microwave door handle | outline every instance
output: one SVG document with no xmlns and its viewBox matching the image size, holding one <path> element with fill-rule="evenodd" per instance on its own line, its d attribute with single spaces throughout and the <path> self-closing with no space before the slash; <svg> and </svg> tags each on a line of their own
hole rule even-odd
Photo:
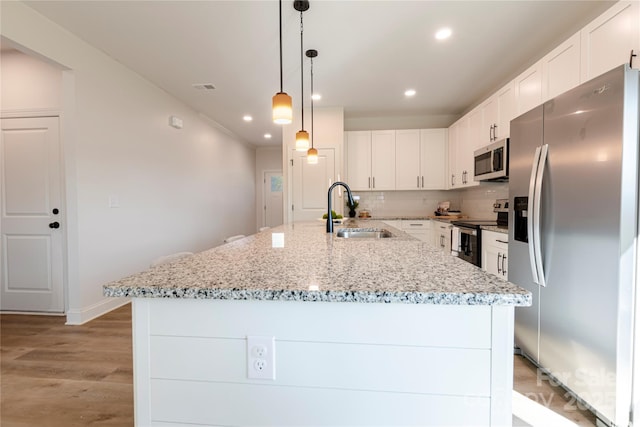
<svg viewBox="0 0 640 427">
<path fill-rule="evenodd" d="M 527 223 L 528 249 L 533 282 L 539 284 L 537 265 L 535 258 L 534 241 L 534 227 L 535 217 L 534 212 L 535 198 L 534 200 L 535 192 L 535 187 L 541 151 L 541 147 L 537 147 L 534 154 L 530 178 L 528 197 L 528 204 L 527 209 L 530 213 Z"/>
<path fill-rule="evenodd" d="M 544 144 L 541 148 L 538 170 L 536 179 L 534 213 L 535 220 L 534 233 L 534 247 L 536 263 L 536 267 L 538 274 L 539 284 L 542 286 L 546 286 L 543 262 L 542 263 L 541 234 L 541 204 L 542 206 L 541 192 L 548 155 L 548 144 Z"/>
</svg>

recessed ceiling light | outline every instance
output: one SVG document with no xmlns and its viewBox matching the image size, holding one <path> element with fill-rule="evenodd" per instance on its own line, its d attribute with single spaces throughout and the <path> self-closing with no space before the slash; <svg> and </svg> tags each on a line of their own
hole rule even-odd
<svg viewBox="0 0 640 427">
<path fill-rule="evenodd" d="M 252 116 L 248 115 L 245 115 L 243 118 L 243 120 L 247 122 L 251 122 L 253 120 Z"/>
<path fill-rule="evenodd" d="M 265 135 L 264 133 L 264 138 L 267 139 L 271 139 L 272 135 L 268 133 L 266 133 Z"/>
<path fill-rule="evenodd" d="M 411 97 L 415 95 L 416 93 L 417 92 L 413 89 L 409 89 L 404 92 L 404 93 L 406 97 Z"/>
<path fill-rule="evenodd" d="M 448 38 L 452 35 L 452 31 L 450 28 L 446 28 L 446 27 L 437 31 L 435 35 L 435 38 L 439 40 L 444 40 Z"/>
<path fill-rule="evenodd" d="M 317 93 L 313 93 L 315 94 L 312 94 L 311 98 L 315 101 L 317 101 L 321 99 L 322 98 L 321 94 Z"/>
</svg>

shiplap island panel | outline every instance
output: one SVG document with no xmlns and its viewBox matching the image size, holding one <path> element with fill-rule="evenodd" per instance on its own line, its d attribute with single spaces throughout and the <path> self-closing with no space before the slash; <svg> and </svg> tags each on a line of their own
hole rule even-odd
<svg viewBox="0 0 640 427">
<path fill-rule="evenodd" d="M 530 304 L 531 294 L 391 227 L 395 237 L 387 239 L 343 239 L 324 233 L 324 224 L 317 222 L 286 225 L 105 285 L 105 295 L 134 297 L 134 352 L 137 425 L 507 425 L 511 423 L 513 307 Z M 275 337 L 275 380 L 249 379 L 247 336 Z M 371 227 L 385 225 L 367 220 L 355 225 Z M 272 244 L 284 236 L 284 247 Z"/>
</svg>

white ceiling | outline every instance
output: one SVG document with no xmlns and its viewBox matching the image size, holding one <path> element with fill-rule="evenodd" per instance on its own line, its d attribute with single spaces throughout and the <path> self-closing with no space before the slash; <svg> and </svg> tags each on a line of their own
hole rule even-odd
<svg viewBox="0 0 640 427">
<path fill-rule="evenodd" d="M 311 0 L 309 10 L 304 13 L 304 50 L 314 48 L 320 52 L 314 63 L 314 87 L 323 97 L 316 107 L 344 106 L 345 120 L 374 117 L 380 124 L 390 117 L 459 116 L 570 36 L 613 3 L 600 1 L 365 1 Z M 28 5 L 127 66 L 253 145 L 280 145 L 281 128 L 271 122 L 271 98 L 279 89 L 278 1 L 273 0 L 195 1 L 28 1 Z M 300 14 L 293 9 L 293 0 L 283 1 L 284 90 L 294 97 L 294 109 L 300 109 Z M 309 60 L 305 56 L 305 117 L 309 115 Z M 434 33 L 442 26 L 452 27 L 453 36 L 444 42 L 435 40 Z M 213 83 L 217 89 L 210 92 L 193 89 L 193 83 Z M 407 100 L 403 94 L 406 88 L 414 88 L 418 95 Z M 254 117 L 248 124 L 242 118 L 246 113 Z M 266 132 L 274 135 L 271 141 L 263 139 Z"/>
</svg>

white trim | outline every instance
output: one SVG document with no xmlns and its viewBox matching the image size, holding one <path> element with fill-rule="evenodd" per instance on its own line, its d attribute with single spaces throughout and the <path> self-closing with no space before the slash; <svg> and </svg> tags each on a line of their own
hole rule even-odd
<svg viewBox="0 0 640 427">
<path fill-rule="evenodd" d="M 0 118 L 30 118 L 53 117 L 61 117 L 63 112 L 58 109 L 17 109 L 13 110 L 0 110 Z"/>
<path fill-rule="evenodd" d="M 67 318 L 66 325 L 81 325 L 129 303 L 131 299 L 127 298 L 107 298 L 94 305 L 79 310 L 75 309 L 70 309 L 67 313 Z"/>
</svg>

